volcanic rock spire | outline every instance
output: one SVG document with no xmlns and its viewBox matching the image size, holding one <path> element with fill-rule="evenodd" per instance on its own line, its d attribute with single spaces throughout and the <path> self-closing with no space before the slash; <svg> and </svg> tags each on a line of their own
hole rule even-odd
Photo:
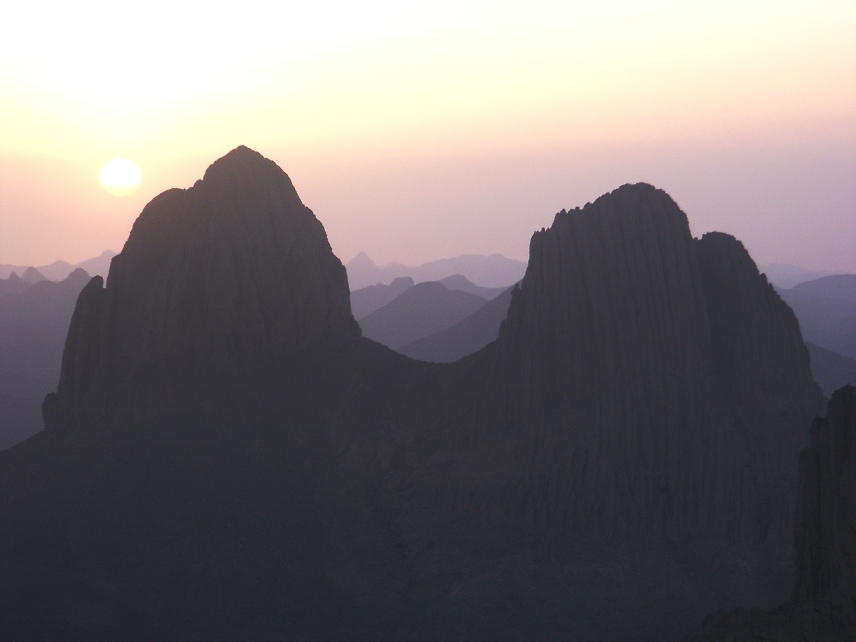
<svg viewBox="0 0 856 642">
<path fill-rule="evenodd" d="M 287 175 L 276 164 L 244 146 L 237 148 L 211 165 L 191 189 L 170 189 L 152 200 L 137 219 L 122 252 L 113 259 L 106 288 L 96 278 L 81 294 L 66 345 L 58 393 L 47 398 L 44 409 L 48 428 L 64 425 L 112 423 L 121 417 L 139 423 L 190 386 L 339 339 L 359 337 L 359 328 L 351 315 L 346 270 L 332 252 L 321 223 L 301 201 Z"/>
<path fill-rule="evenodd" d="M 637 537 L 643 533 L 715 533 L 751 545 L 770 545 L 789 556 L 797 456 L 804 444 L 804 427 L 821 408 L 822 397 L 810 374 L 808 358 L 795 317 L 762 276 L 739 241 L 723 233 L 692 239 L 685 214 L 666 193 L 645 184 L 626 185 L 582 208 L 557 214 L 552 226 L 533 235 L 527 272 L 515 294 L 495 349 L 489 382 L 480 409 L 479 440 L 499 431 L 515 444 L 518 471 L 531 478 L 519 483 L 528 492 L 518 500 L 535 529 L 567 529 L 601 537 Z"/>
</svg>

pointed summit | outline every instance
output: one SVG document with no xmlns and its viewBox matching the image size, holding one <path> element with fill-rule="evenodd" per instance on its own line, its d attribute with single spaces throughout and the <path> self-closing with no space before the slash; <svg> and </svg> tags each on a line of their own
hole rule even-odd
<svg viewBox="0 0 856 642">
<path fill-rule="evenodd" d="M 28 267 L 23 273 L 21 277 L 22 280 L 28 283 L 33 284 L 46 280 L 46 278 L 39 270 L 34 267 Z"/>
<path fill-rule="evenodd" d="M 245 147 L 239 147 L 209 166 L 203 179 L 187 190 L 172 189 L 154 198 L 140 214 L 122 251 L 113 259 L 106 289 L 92 283 L 81 294 L 66 346 L 58 395 L 59 410 L 47 414 L 67 417 L 70 423 L 101 423 L 115 420 L 108 408 L 123 408 L 141 416 L 161 403 L 165 390 L 171 394 L 200 379 L 210 378 L 297 351 L 310 350 L 334 338 L 359 336 L 359 329 L 351 315 L 346 273 L 340 261 L 333 254 L 321 223 L 301 201 L 288 176 L 272 161 Z"/>
</svg>

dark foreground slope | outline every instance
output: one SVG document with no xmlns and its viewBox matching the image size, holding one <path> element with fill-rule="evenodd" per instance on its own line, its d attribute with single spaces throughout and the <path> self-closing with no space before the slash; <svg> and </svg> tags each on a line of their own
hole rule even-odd
<svg viewBox="0 0 856 642">
<path fill-rule="evenodd" d="M 793 642 L 809 640 L 844 641 L 856 639 L 856 487 L 856 388 L 848 386 L 835 392 L 830 400 L 825 418 L 815 419 L 811 429 L 811 447 L 801 454 L 799 472 L 799 488 L 795 534 L 796 572 L 793 594 L 786 603 L 768 612 L 757 609 L 743 609 L 712 616 L 686 639 L 695 642 L 719 640 L 747 641 L 760 639 Z"/>
<path fill-rule="evenodd" d="M 82 292 L 68 333 L 59 389 L 44 402 L 48 431 L 0 455 L 0 636 L 75 639 L 674 639 L 709 612 L 742 604 L 772 605 L 783 599 L 779 578 L 789 576 L 797 454 L 820 401 L 794 317 L 759 274 L 738 241 L 722 235 L 692 240 L 685 216 L 665 193 L 645 185 L 625 186 L 581 210 L 559 214 L 551 228 L 534 235 L 529 268 L 495 344 L 450 365 L 418 363 L 361 337 L 349 309 L 347 280 L 318 223 L 279 168 L 254 152 L 241 147 L 215 163 L 196 187 L 164 193 L 144 209 L 105 286 L 96 278 Z"/>
</svg>

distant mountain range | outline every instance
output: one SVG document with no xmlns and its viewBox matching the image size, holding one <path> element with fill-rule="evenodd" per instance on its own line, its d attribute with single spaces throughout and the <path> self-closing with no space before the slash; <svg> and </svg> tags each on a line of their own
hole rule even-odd
<svg viewBox="0 0 856 642">
<path fill-rule="evenodd" d="M 769 264 L 761 268 L 761 272 L 765 274 L 769 282 L 778 288 L 790 288 L 804 282 L 816 279 L 833 274 L 832 272 L 827 272 L 807 269 L 802 267 L 788 264 Z"/>
<path fill-rule="evenodd" d="M 499 295 L 462 320 L 431 335 L 425 336 L 398 348 L 399 352 L 416 359 L 433 362 L 454 362 L 483 348 L 498 337 L 502 323 L 506 318 L 511 301 L 513 289 L 508 288 Z"/>
<path fill-rule="evenodd" d="M 73 265 L 65 261 L 58 260 L 50 264 L 36 267 L 6 264 L 0 264 L 0 279 L 7 279 L 12 273 L 16 273 L 20 278 L 29 269 L 35 269 L 43 278 L 53 281 L 60 281 L 66 278 L 76 269 L 82 269 L 92 276 L 99 275 L 106 278 L 109 270 L 110 262 L 117 253 L 107 250 L 98 256 Z"/>
<path fill-rule="evenodd" d="M 791 598 L 784 616 L 802 639 L 856 639 L 855 496 L 856 390 L 842 387 L 827 405 L 812 375 L 798 321 L 736 238 L 719 232 L 692 238 L 687 217 L 668 194 L 647 184 L 624 185 L 582 207 L 557 213 L 551 226 L 533 234 L 525 278 L 492 300 L 436 281 L 401 281 L 395 291 L 375 290 L 370 304 L 393 297 L 356 322 L 351 310 L 347 272 L 329 245 L 324 229 L 277 164 L 242 146 L 213 163 L 192 188 L 167 190 L 144 207 L 106 281 L 95 276 L 81 289 L 67 327 L 58 386 L 42 402 L 46 430 L 0 453 L 0 639 L 184 640 L 678 640 L 711 613 L 748 605 L 749 622 L 713 619 L 699 639 L 728 639 L 744 625 L 770 640 L 766 610 Z M 485 338 L 505 308 L 496 339 L 455 363 L 423 363 L 366 338 L 375 322 L 400 350 L 468 323 Z M 40 281 L 1 300 L 55 283 Z"/>
<path fill-rule="evenodd" d="M 41 405 L 45 395 L 56 387 L 59 380 L 61 359 L 70 321 L 79 293 L 91 278 L 84 269 L 76 268 L 63 281 L 55 282 L 44 278 L 32 267 L 23 273 L 31 282 L 26 281 L 15 273 L 6 279 L 0 279 L 0 450 L 43 430 Z"/>
<path fill-rule="evenodd" d="M 777 288 L 778 293 L 794 311 L 799 319 L 804 339 L 852 359 L 856 359 L 856 275 L 845 274 L 828 276 L 802 283 L 789 289 Z"/>
<path fill-rule="evenodd" d="M 410 277 L 397 278 L 392 284 L 371 286 L 351 293 L 352 308 L 358 321 L 377 308 L 390 306 L 372 320 L 368 336 L 410 357 L 429 362 L 453 362 L 477 351 L 497 338 L 511 300 L 511 288 L 491 290 L 477 289 L 461 275 L 440 281 L 450 289 L 464 289 L 490 299 L 471 314 L 460 320 L 454 308 L 448 308 L 437 300 L 433 306 L 412 293 L 406 297 L 401 296 L 414 286 Z M 856 383 L 856 359 L 853 355 L 856 332 L 856 275 L 832 275 L 803 283 L 791 289 L 777 288 L 779 295 L 791 306 L 798 318 L 810 355 L 813 376 L 827 397 L 835 390 L 849 383 Z M 410 343 L 402 344 L 396 338 L 405 325 L 415 338 Z M 420 317 L 421 331 L 407 321 L 412 316 Z M 438 328 L 433 334 L 427 333 L 427 328 Z"/>
<path fill-rule="evenodd" d="M 454 275 L 461 275 L 474 284 L 489 288 L 500 288 L 507 287 L 519 281 L 525 272 L 527 263 L 495 254 L 487 256 L 473 255 L 463 255 L 452 258 L 438 260 L 416 266 L 407 266 L 396 263 L 381 266 L 377 265 L 362 251 L 346 265 L 350 290 L 358 290 L 374 284 L 389 284 L 395 279 L 401 277 L 410 277 L 417 283 L 429 281 L 439 281 Z"/>
<path fill-rule="evenodd" d="M 358 321 L 378 309 L 386 305 L 415 285 L 413 278 L 409 277 L 398 277 L 389 284 L 378 284 L 352 291 L 350 296 L 352 313 Z M 437 281 L 450 291 L 461 291 L 469 293 L 488 301 L 493 299 L 507 289 L 506 287 L 490 288 L 476 285 L 462 275 L 456 274 Z"/>
<path fill-rule="evenodd" d="M 441 282 L 432 281 L 417 284 L 409 288 L 389 303 L 362 318 L 359 322 L 364 337 L 371 339 L 395 349 L 442 330 L 465 318 L 483 306 L 488 300 L 466 291 L 449 289 Z"/>
</svg>

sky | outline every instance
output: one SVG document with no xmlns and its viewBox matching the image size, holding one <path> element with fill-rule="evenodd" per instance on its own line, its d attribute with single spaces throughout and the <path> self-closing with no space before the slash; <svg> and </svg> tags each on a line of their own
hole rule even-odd
<svg viewBox="0 0 856 642">
<path fill-rule="evenodd" d="M 346 263 L 362 250 L 376 261 L 414 264 L 455 255 L 499 253 L 525 261 L 532 232 L 550 225 L 557 211 L 580 206 L 625 183 L 648 182 L 667 191 L 688 215 L 693 235 L 722 230 L 740 238 L 758 264 L 785 263 L 823 271 L 856 272 L 856 3 L 851 0 L 782 1 L 530 1 L 437 0 L 417 6 L 392 1 L 282 3 L 254 0 L 231 3 L 150 0 L 144 3 L 83 0 L 21 3 L 5 8 L 0 30 L 0 264 L 41 265 L 60 259 L 75 263 L 121 247 L 143 205 L 166 188 L 191 186 L 214 160 L 243 143 L 278 163 L 326 228 L 333 250 Z M 103 191 L 97 178 L 103 164 L 116 156 L 131 159 L 140 167 L 144 181 L 134 195 L 114 196 Z"/>
</svg>

